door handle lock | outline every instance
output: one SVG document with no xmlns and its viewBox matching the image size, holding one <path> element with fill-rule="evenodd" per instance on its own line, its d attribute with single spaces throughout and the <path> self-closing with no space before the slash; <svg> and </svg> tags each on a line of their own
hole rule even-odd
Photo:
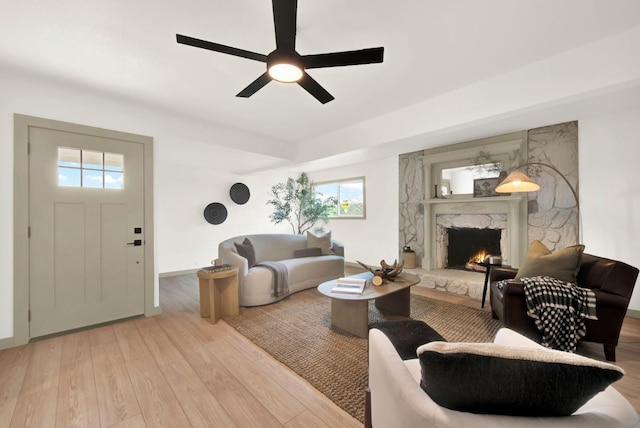
<svg viewBox="0 0 640 428">
<path fill-rule="evenodd" d="M 130 246 L 141 246 L 142 244 L 142 240 L 140 239 L 138 239 L 128 243 L 125 245 Z"/>
</svg>

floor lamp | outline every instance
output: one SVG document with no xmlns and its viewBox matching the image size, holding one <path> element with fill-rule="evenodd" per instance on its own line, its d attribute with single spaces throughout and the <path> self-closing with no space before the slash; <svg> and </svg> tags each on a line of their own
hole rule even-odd
<svg viewBox="0 0 640 428">
<path fill-rule="evenodd" d="M 543 166 L 549 168 L 559 175 L 565 182 L 571 191 L 576 201 L 579 210 L 579 202 L 576 190 L 574 188 L 564 174 L 563 174 L 555 167 L 551 165 L 539 162 L 527 162 L 513 170 L 503 181 L 499 183 L 495 190 L 498 193 L 506 193 L 529 192 L 540 190 L 540 185 L 538 184 L 525 174 L 518 169 L 530 166 Z"/>
<path fill-rule="evenodd" d="M 540 166 L 548 168 L 554 171 L 567 184 L 575 199 L 578 216 L 578 242 L 579 239 L 581 224 L 579 201 L 576 191 L 565 175 L 560 172 L 556 167 L 542 162 L 527 162 L 513 170 L 494 190 L 498 193 L 508 193 L 531 192 L 536 191 L 540 189 L 540 185 L 538 184 L 520 170 L 518 169 L 530 166 Z"/>
</svg>

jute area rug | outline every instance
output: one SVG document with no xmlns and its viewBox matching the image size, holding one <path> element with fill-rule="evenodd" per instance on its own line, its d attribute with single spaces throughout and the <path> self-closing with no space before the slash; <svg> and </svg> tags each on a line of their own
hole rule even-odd
<svg viewBox="0 0 640 428">
<path fill-rule="evenodd" d="M 358 420 L 364 423 L 364 392 L 368 383 L 368 368 L 367 339 L 356 337 L 331 326 L 331 300 L 314 289 L 296 293 L 281 301 L 270 305 L 242 309 L 239 316 L 225 317 L 225 321 L 243 335 L 301 376 L 331 400 Z M 449 342 L 491 342 L 500 326 L 499 320 L 493 320 L 489 312 L 418 296 L 411 295 L 411 318 L 422 320 L 437 331 Z M 369 323 L 390 319 L 379 312 L 370 301 L 369 312 Z"/>
</svg>

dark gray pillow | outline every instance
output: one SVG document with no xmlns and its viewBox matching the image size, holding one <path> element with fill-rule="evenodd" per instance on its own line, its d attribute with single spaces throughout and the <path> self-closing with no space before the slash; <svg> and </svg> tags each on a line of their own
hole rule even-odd
<svg viewBox="0 0 640 428">
<path fill-rule="evenodd" d="M 624 371 L 617 366 L 566 352 L 547 349 L 518 348 L 488 343 L 454 343 L 432 342 L 417 348 L 422 372 L 421 386 L 437 404 L 450 409 L 475 413 L 526 416 L 565 416 L 573 413 L 595 395 L 623 376 Z"/>
<path fill-rule="evenodd" d="M 422 345 L 434 341 L 446 341 L 440 334 L 424 322 L 420 320 L 393 320 L 373 322 L 368 325 L 370 329 L 377 329 L 383 332 L 389 339 L 395 348 L 402 360 L 413 359 L 417 358 L 416 349 Z"/>
<path fill-rule="evenodd" d="M 311 257 L 320 256 L 322 255 L 322 251 L 321 248 L 317 247 L 311 247 L 313 248 L 309 248 L 294 250 L 294 257 L 297 258 Z"/>
<path fill-rule="evenodd" d="M 248 261 L 248 267 L 250 268 L 256 264 L 255 250 L 252 243 L 249 239 L 245 237 L 242 243 L 233 242 L 239 255 L 247 259 Z"/>
</svg>

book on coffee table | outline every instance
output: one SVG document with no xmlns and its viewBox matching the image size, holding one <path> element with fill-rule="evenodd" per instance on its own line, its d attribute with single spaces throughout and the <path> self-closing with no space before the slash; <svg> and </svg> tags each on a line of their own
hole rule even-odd
<svg viewBox="0 0 640 428">
<path fill-rule="evenodd" d="M 343 293 L 358 294 L 362 294 L 363 291 L 366 285 L 366 279 L 360 278 L 338 278 L 335 282 L 335 284 L 331 290 L 332 292 Z"/>
</svg>

